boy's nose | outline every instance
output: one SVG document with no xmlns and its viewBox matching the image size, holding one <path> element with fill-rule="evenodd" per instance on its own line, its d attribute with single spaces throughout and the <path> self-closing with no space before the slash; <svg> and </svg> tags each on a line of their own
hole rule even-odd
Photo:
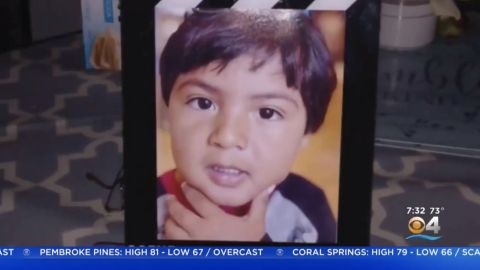
<svg viewBox="0 0 480 270">
<path fill-rule="evenodd" d="M 248 144 L 248 117 L 235 117 L 224 115 L 217 118 L 213 132 L 209 135 L 209 143 L 212 145 L 223 148 L 236 148 L 241 150 L 246 148 Z"/>
</svg>

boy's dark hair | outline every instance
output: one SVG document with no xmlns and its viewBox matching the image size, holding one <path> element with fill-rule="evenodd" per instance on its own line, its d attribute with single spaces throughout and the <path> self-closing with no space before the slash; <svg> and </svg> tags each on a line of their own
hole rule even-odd
<svg viewBox="0 0 480 270">
<path fill-rule="evenodd" d="M 315 27 L 310 17 L 306 12 L 300 11 L 273 10 L 257 12 L 250 11 L 222 10 L 200 10 L 196 9 L 185 15 L 185 19 L 176 32 L 171 35 L 160 58 L 160 68 L 162 95 L 165 102 L 168 106 L 170 95 L 174 84 L 179 75 L 207 65 L 215 61 L 219 61 L 218 71 L 221 72 L 228 63 L 241 55 L 250 54 L 256 56 L 251 68 L 255 70 L 259 68 L 274 54 L 279 53 L 287 86 L 299 89 L 307 112 L 307 120 L 305 133 L 312 133 L 318 130 L 323 122 L 332 93 L 336 85 L 336 77 L 330 54 L 327 48 L 322 35 Z"/>
</svg>

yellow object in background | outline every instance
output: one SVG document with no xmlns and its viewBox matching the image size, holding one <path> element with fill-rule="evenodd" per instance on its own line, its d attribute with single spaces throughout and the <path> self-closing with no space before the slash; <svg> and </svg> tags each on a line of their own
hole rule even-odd
<svg viewBox="0 0 480 270">
<path fill-rule="evenodd" d="M 435 15 L 442 17 L 452 17 L 458 20 L 461 18 L 461 14 L 459 9 L 456 5 L 453 0 L 432 0 L 431 3 L 433 10 Z"/>
</svg>

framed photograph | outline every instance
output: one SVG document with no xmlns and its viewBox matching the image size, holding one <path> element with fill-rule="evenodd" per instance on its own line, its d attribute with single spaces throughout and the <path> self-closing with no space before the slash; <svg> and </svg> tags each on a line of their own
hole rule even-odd
<svg viewBox="0 0 480 270">
<path fill-rule="evenodd" d="M 124 101 L 124 157 L 126 184 L 126 244 L 294 244 L 351 245 L 368 244 L 369 234 L 376 72 L 378 45 L 378 1 L 239 1 L 163 0 L 138 3 L 122 2 L 122 42 Z"/>
</svg>

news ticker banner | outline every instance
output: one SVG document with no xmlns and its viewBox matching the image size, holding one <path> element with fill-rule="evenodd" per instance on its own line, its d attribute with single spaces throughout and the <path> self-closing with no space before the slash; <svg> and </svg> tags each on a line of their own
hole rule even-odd
<svg viewBox="0 0 480 270">
<path fill-rule="evenodd" d="M 348 269 L 387 269 L 391 270 L 416 268 L 421 269 L 450 270 L 451 269 L 460 270 L 480 269 L 480 248 L 468 247 L 298 247 L 288 247 L 234 246 L 230 247 L 210 246 L 180 247 L 165 247 L 0 247 L 0 269 L 23 269 L 28 270 L 35 269 L 62 270 L 109 269 L 121 270 L 126 269 L 189 269 L 206 269 L 251 270 L 271 268 L 279 269 L 333 269 L 337 270 Z"/>
<path fill-rule="evenodd" d="M 38 259 L 47 258 L 78 259 L 111 258 L 139 258 L 162 259 L 192 259 L 196 258 L 211 259 L 219 258 L 224 259 L 252 259 L 256 258 L 271 259 L 300 259 L 357 258 L 434 258 L 438 257 L 451 258 L 477 258 L 480 268 L 480 247 L 259 247 L 252 246 L 230 247 L 202 247 L 198 246 L 192 247 L 174 247 L 169 247 L 0 247 L 0 260 L 9 258 L 16 259 Z"/>
</svg>

